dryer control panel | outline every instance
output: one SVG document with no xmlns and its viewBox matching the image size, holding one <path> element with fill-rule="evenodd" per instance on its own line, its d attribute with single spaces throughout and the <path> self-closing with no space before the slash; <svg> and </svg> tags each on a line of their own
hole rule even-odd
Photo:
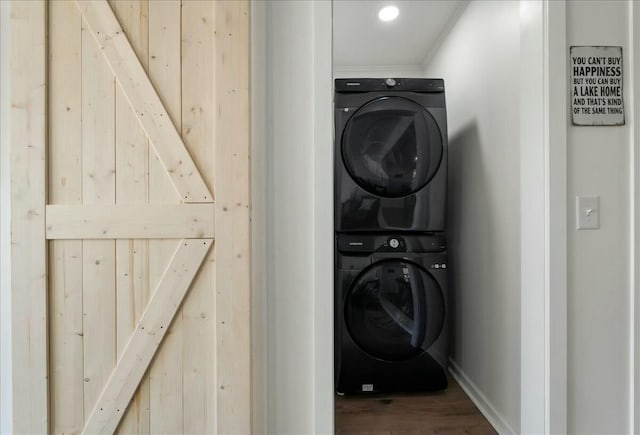
<svg viewBox="0 0 640 435">
<path fill-rule="evenodd" d="M 386 91 L 390 90 L 399 91 L 408 91 L 424 93 L 433 93 L 444 92 L 444 79 L 438 79 L 399 78 L 359 78 L 357 79 L 335 79 L 335 91 L 348 93 L 357 92 Z"/>
</svg>

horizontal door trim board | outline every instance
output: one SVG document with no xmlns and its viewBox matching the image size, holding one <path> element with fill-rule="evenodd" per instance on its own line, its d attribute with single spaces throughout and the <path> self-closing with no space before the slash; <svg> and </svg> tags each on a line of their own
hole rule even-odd
<svg viewBox="0 0 640 435">
<path fill-rule="evenodd" d="M 142 127 L 149 138 L 151 144 L 171 179 L 182 201 L 186 203 L 205 203 L 213 201 L 213 197 L 160 99 L 110 6 L 106 0 L 90 1 L 82 1 L 76 0 L 76 4 L 81 12 L 105 59 L 115 76 Z"/>
<path fill-rule="evenodd" d="M 212 238 L 198 240 L 183 240 L 178 247 L 166 271 L 152 295 L 148 305 L 124 349 L 118 362 L 87 420 L 82 434 L 110 434 L 114 433 L 158 348 L 205 257 L 213 242 Z"/>
<path fill-rule="evenodd" d="M 215 203 L 203 203 L 201 204 L 179 204 L 101 205 L 46 205 L 46 239 L 170 239 L 214 238 Z"/>
</svg>

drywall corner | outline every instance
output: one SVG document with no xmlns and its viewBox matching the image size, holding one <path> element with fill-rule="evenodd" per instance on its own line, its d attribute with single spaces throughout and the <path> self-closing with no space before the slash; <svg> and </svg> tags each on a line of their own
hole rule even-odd
<svg viewBox="0 0 640 435">
<path fill-rule="evenodd" d="M 448 219 L 449 286 L 455 308 L 454 329 L 455 341 L 452 359 L 485 404 L 484 409 L 493 409 L 507 423 L 502 425 L 519 432 L 521 389 L 520 363 L 521 343 L 521 234 L 521 194 L 520 117 L 520 26 L 518 1 L 469 2 L 432 57 L 425 70 L 426 76 L 443 78 L 445 82 L 449 136 Z M 538 183 L 533 189 L 542 192 L 543 183 Z"/>
<path fill-rule="evenodd" d="M 267 225 L 266 200 L 267 193 L 266 184 L 267 169 L 266 160 L 266 117 L 266 6 L 265 2 L 251 2 L 250 20 L 251 46 L 251 130 L 250 169 L 251 191 L 251 283 L 251 306 L 252 380 L 251 384 L 252 392 L 252 431 L 256 434 L 267 433 L 268 424 L 267 401 L 267 363 L 268 359 L 267 338 L 267 298 L 266 294 L 268 267 L 267 269 L 266 230 Z"/>
<path fill-rule="evenodd" d="M 266 294 L 267 354 L 267 433 L 289 434 L 312 433 L 333 433 L 333 260 L 333 222 L 332 215 L 333 191 L 331 182 L 332 164 L 331 4 L 324 1 L 274 1 L 266 2 L 266 47 L 265 51 L 266 87 L 265 103 L 266 123 L 266 244 L 267 290 Z"/>
<path fill-rule="evenodd" d="M 442 44 L 447 38 L 452 30 L 455 26 L 469 4 L 470 0 L 463 0 L 458 7 L 454 14 L 453 14 L 445 25 L 442 31 L 433 45 L 426 55 L 422 63 L 421 67 L 422 71 L 426 69 L 436 53 L 440 50 Z"/>
<path fill-rule="evenodd" d="M 631 348 L 630 375 L 631 380 L 630 409 L 630 428 L 633 433 L 640 433 L 640 333 L 636 332 L 640 324 L 640 265 L 638 261 L 640 250 L 640 137 L 636 126 L 640 125 L 640 85 L 637 80 L 640 73 L 640 7 L 634 2 L 629 2 L 630 51 L 627 55 L 633 74 L 629 91 L 633 102 L 630 106 L 631 129 L 630 133 L 631 141 L 630 176 L 631 180 L 630 193 L 631 214 L 630 219 L 631 225 L 630 274 L 631 300 L 630 307 L 631 325 L 630 344 Z"/>
<path fill-rule="evenodd" d="M 313 107 L 314 139 L 313 171 L 314 189 L 314 210 L 313 214 L 314 224 L 314 347 L 314 419 L 313 432 L 319 434 L 329 434 L 334 432 L 334 395 L 333 378 L 334 357 L 333 284 L 334 262 L 333 258 L 334 242 L 333 207 L 333 128 L 332 33 L 332 2 L 318 1 L 314 3 L 314 31 L 313 35 L 314 89 Z"/>
<path fill-rule="evenodd" d="M 478 387 L 456 363 L 454 360 L 450 360 L 450 366 L 449 371 L 452 376 L 471 400 L 499 434 L 504 435 L 515 435 L 517 432 L 511 426 L 501 413 L 495 408 L 491 402 L 482 392 Z"/>
</svg>

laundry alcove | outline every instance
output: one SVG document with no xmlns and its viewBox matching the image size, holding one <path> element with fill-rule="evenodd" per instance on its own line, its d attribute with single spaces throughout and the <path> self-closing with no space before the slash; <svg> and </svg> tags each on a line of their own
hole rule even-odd
<svg viewBox="0 0 640 435">
<path fill-rule="evenodd" d="M 514 363 L 520 353 L 519 317 L 520 295 L 512 290 L 520 284 L 520 194 L 519 147 L 512 145 L 519 141 L 519 113 L 511 108 L 519 107 L 520 15 L 519 2 L 397 2 L 398 18 L 387 23 L 377 18 L 382 3 L 335 1 L 333 11 L 333 72 L 335 78 L 391 77 L 399 82 L 411 78 L 443 79 L 448 122 L 439 129 L 448 137 L 448 171 L 446 218 L 446 247 L 449 286 L 443 288 L 449 300 L 446 320 L 452 327 L 450 368 L 454 379 L 474 400 L 500 432 L 513 433 L 519 425 L 520 366 Z M 350 407 L 359 406 L 365 409 L 368 402 L 346 398 L 338 401 L 336 407 L 336 433 L 351 433 L 355 427 Z M 416 428 L 427 428 L 429 422 L 443 426 L 435 413 L 415 422 Z M 425 365 L 424 371 L 415 368 L 416 385 L 432 375 Z M 446 391 L 431 396 L 434 406 L 448 399 Z M 408 424 L 398 409 L 396 425 Z M 429 206 L 437 208 L 437 202 L 430 201 Z"/>
<path fill-rule="evenodd" d="M 460 208 L 448 211 L 457 221 L 459 243 L 468 243 L 467 252 L 458 251 L 452 285 L 459 286 L 462 279 L 484 297 L 460 298 L 455 304 L 467 303 L 465 317 L 456 318 L 455 333 L 477 341 L 476 345 L 457 339 L 453 361 L 467 378 L 466 384 L 483 394 L 485 416 L 496 410 L 490 422 L 497 428 L 537 427 L 544 422 L 544 371 L 545 352 L 537 352 L 545 341 L 536 325 L 544 324 L 544 303 L 539 288 L 544 288 L 545 198 L 540 194 L 545 176 L 542 120 L 543 106 L 543 4 L 520 2 L 474 2 L 458 4 L 434 34 L 437 48 L 417 65 L 354 65 L 340 66 L 334 57 L 340 29 L 339 8 L 361 2 L 275 2 L 254 5 L 253 16 L 262 16 L 254 34 L 262 51 L 255 52 L 267 73 L 254 75 L 254 101 L 263 101 L 270 116 L 257 126 L 266 132 L 264 173 L 266 201 L 264 208 L 266 288 L 264 316 L 268 328 L 261 332 L 268 347 L 264 355 L 265 420 L 270 431 L 328 433 L 334 429 L 333 346 L 333 116 L 333 79 L 339 77 L 436 77 L 445 79 L 450 136 L 450 169 L 459 180 L 450 180 L 449 200 Z M 363 14 L 346 17 L 344 26 L 353 28 L 365 18 Z M 347 43 L 358 53 L 348 56 L 356 60 L 365 51 Z M 531 243 L 525 256 L 520 252 L 524 242 Z M 525 95 L 529 104 L 522 106 L 518 95 Z M 401 53 L 403 46 L 390 44 L 392 49 Z M 525 202 L 528 212 L 525 218 L 520 211 Z M 527 161 L 526 171 L 520 171 L 522 161 Z M 439 5 L 450 2 L 414 2 Z M 528 223 L 522 232 L 521 218 Z M 528 122 L 521 128 L 521 117 Z"/>
</svg>

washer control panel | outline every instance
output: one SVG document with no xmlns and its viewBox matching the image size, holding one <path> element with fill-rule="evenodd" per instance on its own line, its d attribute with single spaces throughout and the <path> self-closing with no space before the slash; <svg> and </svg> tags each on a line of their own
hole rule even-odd
<svg viewBox="0 0 640 435">
<path fill-rule="evenodd" d="M 337 235 L 337 243 L 338 251 L 343 252 L 363 253 L 386 252 L 441 252 L 446 250 L 446 243 L 444 237 L 439 235 L 422 235 L 418 236 L 410 235 L 374 235 L 370 234 L 354 235 L 341 235 Z"/>
</svg>

